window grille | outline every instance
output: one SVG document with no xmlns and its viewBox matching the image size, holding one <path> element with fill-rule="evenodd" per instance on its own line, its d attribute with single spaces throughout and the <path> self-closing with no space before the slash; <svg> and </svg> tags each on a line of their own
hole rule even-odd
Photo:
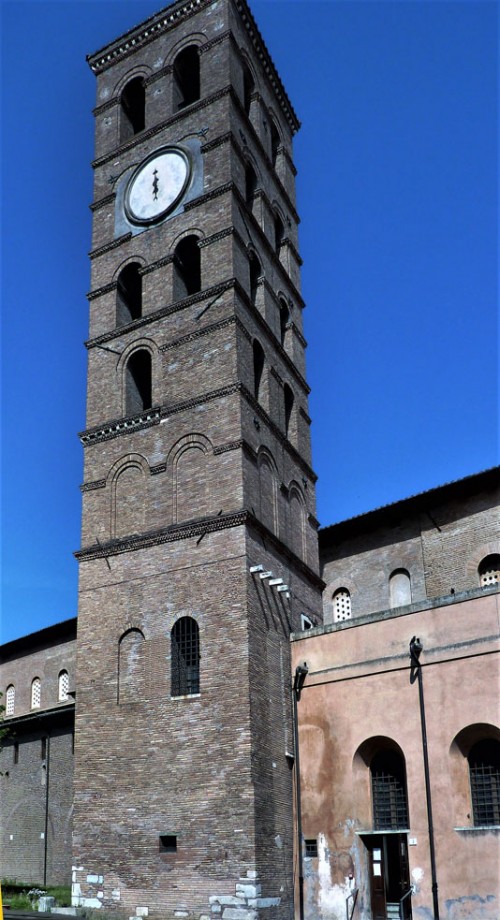
<svg viewBox="0 0 500 920">
<path fill-rule="evenodd" d="M 10 685 L 6 691 L 6 707 L 5 711 L 7 716 L 13 715 L 15 706 L 15 689 L 14 685 Z"/>
<path fill-rule="evenodd" d="M 33 679 L 31 687 L 31 709 L 40 708 L 41 702 L 41 680 L 37 677 Z"/>
<path fill-rule="evenodd" d="M 371 764 L 374 828 L 378 830 L 393 830 L 408 828 L 408 810 L 407 805 L 405 768 L 402 759 L 397 753 L 388 751 L 375 755 Z"/>
<path fill-rule="evenodd" d="M 318 852 L 317 841 L 316 839 L 305 839 L 305 857 L 315 858 L 318 856 Z"/>
<path fill-rule="evenodd" d="M 171 635 L 171 690 L 172 696 L 194 695 L 200 693 L 199 665 L 200 661 L 199 640 L 199 630 L 196 621 L 188 616 L 178 620 L 174 625 Z"/>
<path fill-rule="evenodd" d="M 351 597 L 349 591 L 344 588 L 340 588 L 335 593 L 333 597 L 333 608 L 334 622 L 340 622 L 349 619 L 351 616 Z"/>
<path fill-rule="evenodd" d="M 492 554 L 484 559 L 479 566 L 479 574 L 481 587 L 500 583 L 500 555 L 496 554 Z"/>
<path fill-rule="evenodd" d="M 468 757 L 469 765 L 473 820 L 475 826 L 489 826 L 500 825 L 500 742 L 491 739 L 478 742 L 472 747 Z"/>
<path fill-rule="evenodd" d="M 58 680 L 58 701 L 67 701 L 68 697 L 69 685 L 69 676 L 67 671 L 65 670 L 60 672 Z"/>
</svg>

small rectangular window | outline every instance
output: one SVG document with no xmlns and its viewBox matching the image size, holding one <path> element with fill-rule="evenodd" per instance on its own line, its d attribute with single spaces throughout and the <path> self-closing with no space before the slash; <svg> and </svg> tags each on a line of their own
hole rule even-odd
<svg viewBox="0 0 500 920">
<path fill-rule="evenodd" d="M 177 839 L 176 835 L 159 835 L 159 849 L 160 853 L 175 853 L 177 850 Z"/>
<path fill-rule="evenodd" d="M 316 839 L 305 839 L 305 857 L 315 858 L 318 856 L 318 852 L 317 841 Z"/>
<path fill-rule="evenodd" d="M 19 762 L 19 744 L 18 742 L 14 742 L 13 749 L 13 763 L 16 764 Z"/>
<path fill-rule="evenodd" d="M 41 741 L 41 759 L 45 761 L 47 754 L 47 738 L 42 736 Z"/>
</svg>

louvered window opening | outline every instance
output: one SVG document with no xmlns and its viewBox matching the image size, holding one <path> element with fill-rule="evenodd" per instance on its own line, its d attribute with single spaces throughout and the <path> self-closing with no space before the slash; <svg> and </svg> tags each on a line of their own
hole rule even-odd
<svg viewBox="0 0 500 920">
<path fill-rule="evenodd" d="M 7 688 L 6 695 L 6 715 L 9 716 L 14 714 L 15 702 L 15 689 L 13 685 L 12 685 Z"/>
<path fill-rule="evenodd" d="M 500 583 L 500 566 L 494 564 L 488 567 L 481 571 L 480 580 L 481 586 L 485 586 L 492 585 Z"/>
<path fill-rule="evenodd" d="M 41 702 L 41 683 L 39 678 L 35 678 L 32 683 L 31 692 L 31 708 L 40 708 Z"/>
<path fill-rule="evenodd" d="M 378 830 L 393 830 L 408 828 L 408 813 L 405 786 L 401 776 L 397 776 L 393 771 L 379 769 L 372 772 L 373 809 L 374 813 L 374 827 Z"/>
<path fill-rule="evenodd" d="M 490 745 L 482 744 L 478 753 L 469 757 L 470 781 L 474 826 L 493 826 L 500 825 L 500 764 L 498 756 L 499 745 L 494 743 Z"/>
<path fill-rule="evenodd" d="M 68 672 L 62 671 L 59 676 L 59 680 L 58 697 L 59 701 L 65 701 L 68 699 L 69 683 L 69 677 Z"/>
<path fill-rule="evenodd" d="M 346 590 L 343 589 L 336 592 L 333 599 L 334 615 L 334 622 L 340 622 L 350 618 L 351 616 L 351 600 L 350 593 Z"/>
<path fill-rule="evenodd" d="M 185 617 L 176 622 L 172 631 L 172 696 L 180 696 L 198 694 L 200 690 L 200 684 L 199 663 L 200 659 L 199 644 L 199 630 L 195 620 Z"/>
</svg>

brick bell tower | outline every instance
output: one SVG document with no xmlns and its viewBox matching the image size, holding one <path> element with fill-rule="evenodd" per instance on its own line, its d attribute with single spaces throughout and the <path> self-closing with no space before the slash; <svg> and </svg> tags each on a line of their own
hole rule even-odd
<svg viewBox="0 0 500 920">
<path fill-rule="evenodd" d="M 245 0 L 180 0 L 88 58 L 97 83 L 86 430 L 80 435 L 85 453 L 78 631 L 73 903 L 114 909 L 131 916 L 220 916 L 229 920 L 290 917 L 293 889 L 293 753 L 289 632 L 318 621 L 321 610 L 314 489 L 307 406 L 292 142 L 298 121 Z"/>
</svg>

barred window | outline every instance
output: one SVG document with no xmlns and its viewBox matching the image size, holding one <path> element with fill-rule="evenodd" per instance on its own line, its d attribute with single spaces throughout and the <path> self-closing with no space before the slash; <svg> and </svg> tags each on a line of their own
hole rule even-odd
<svg viewBox="0 0 500 920">
<path fill-rule="evenodd" d="M 407 828 L 409 823 L 406 790 L 406 772 L 403 758 L 398 752 L 389 750 L 380 752 L 373 757 L 370 767 L 372 784 L 373 808 L 374 828 L 378 830 L 393 830 Z"/>
<path fill-rule="evenodd" d="M 14 685 L 8 685 L 6 692 L 6 706 L 5 711 L 7 716 L 13 715 L 15 706 L 15 689 Z"/>
<path fill-rule="evenodd" d="M 31 709 L 40 708 L 41 702 L 41 682 L 39 677 L 35 677 L 32 682 L 31 687 Z"/>
<path fill-rule="evenodd" d="M 468 756 L 472 806 L 474 826 L 485 826 L 500 825 L 500 742 L 494 739 L 485 739 L 473 745 Z"/>
<path fill-rule="evenodd" d="M 67 701 L 68 697 L 69 687 L 69 676 L 67 670 L 63 670 L 59 673 L 58 682 L 58 701 Z"/>
<path fill-rule="evenodd" d="M 343 587 L 334 592 L 333 599 L 333 619 L 335 623 L 343 621 L 351 617 L 351 598 L 350 593 L 347 589 Z"/>
<path fill-rule="evenodd" d="M 199 628 L 195 620 L 189 617 L 183 617 L 175 623 L 171 633 L 171 692 L 172 696 L 194 695 L 200 693 L 200 676 L 199 671 L 200 661 L 199 638 Z"/>
<path fill-rule="evenodd" d="M 478 573 L 479 571 L 480 586 L 483 587 L 500 583 L 500 554 L 491 554 L 483 559 L 479 566 Z"/>
</svg>

